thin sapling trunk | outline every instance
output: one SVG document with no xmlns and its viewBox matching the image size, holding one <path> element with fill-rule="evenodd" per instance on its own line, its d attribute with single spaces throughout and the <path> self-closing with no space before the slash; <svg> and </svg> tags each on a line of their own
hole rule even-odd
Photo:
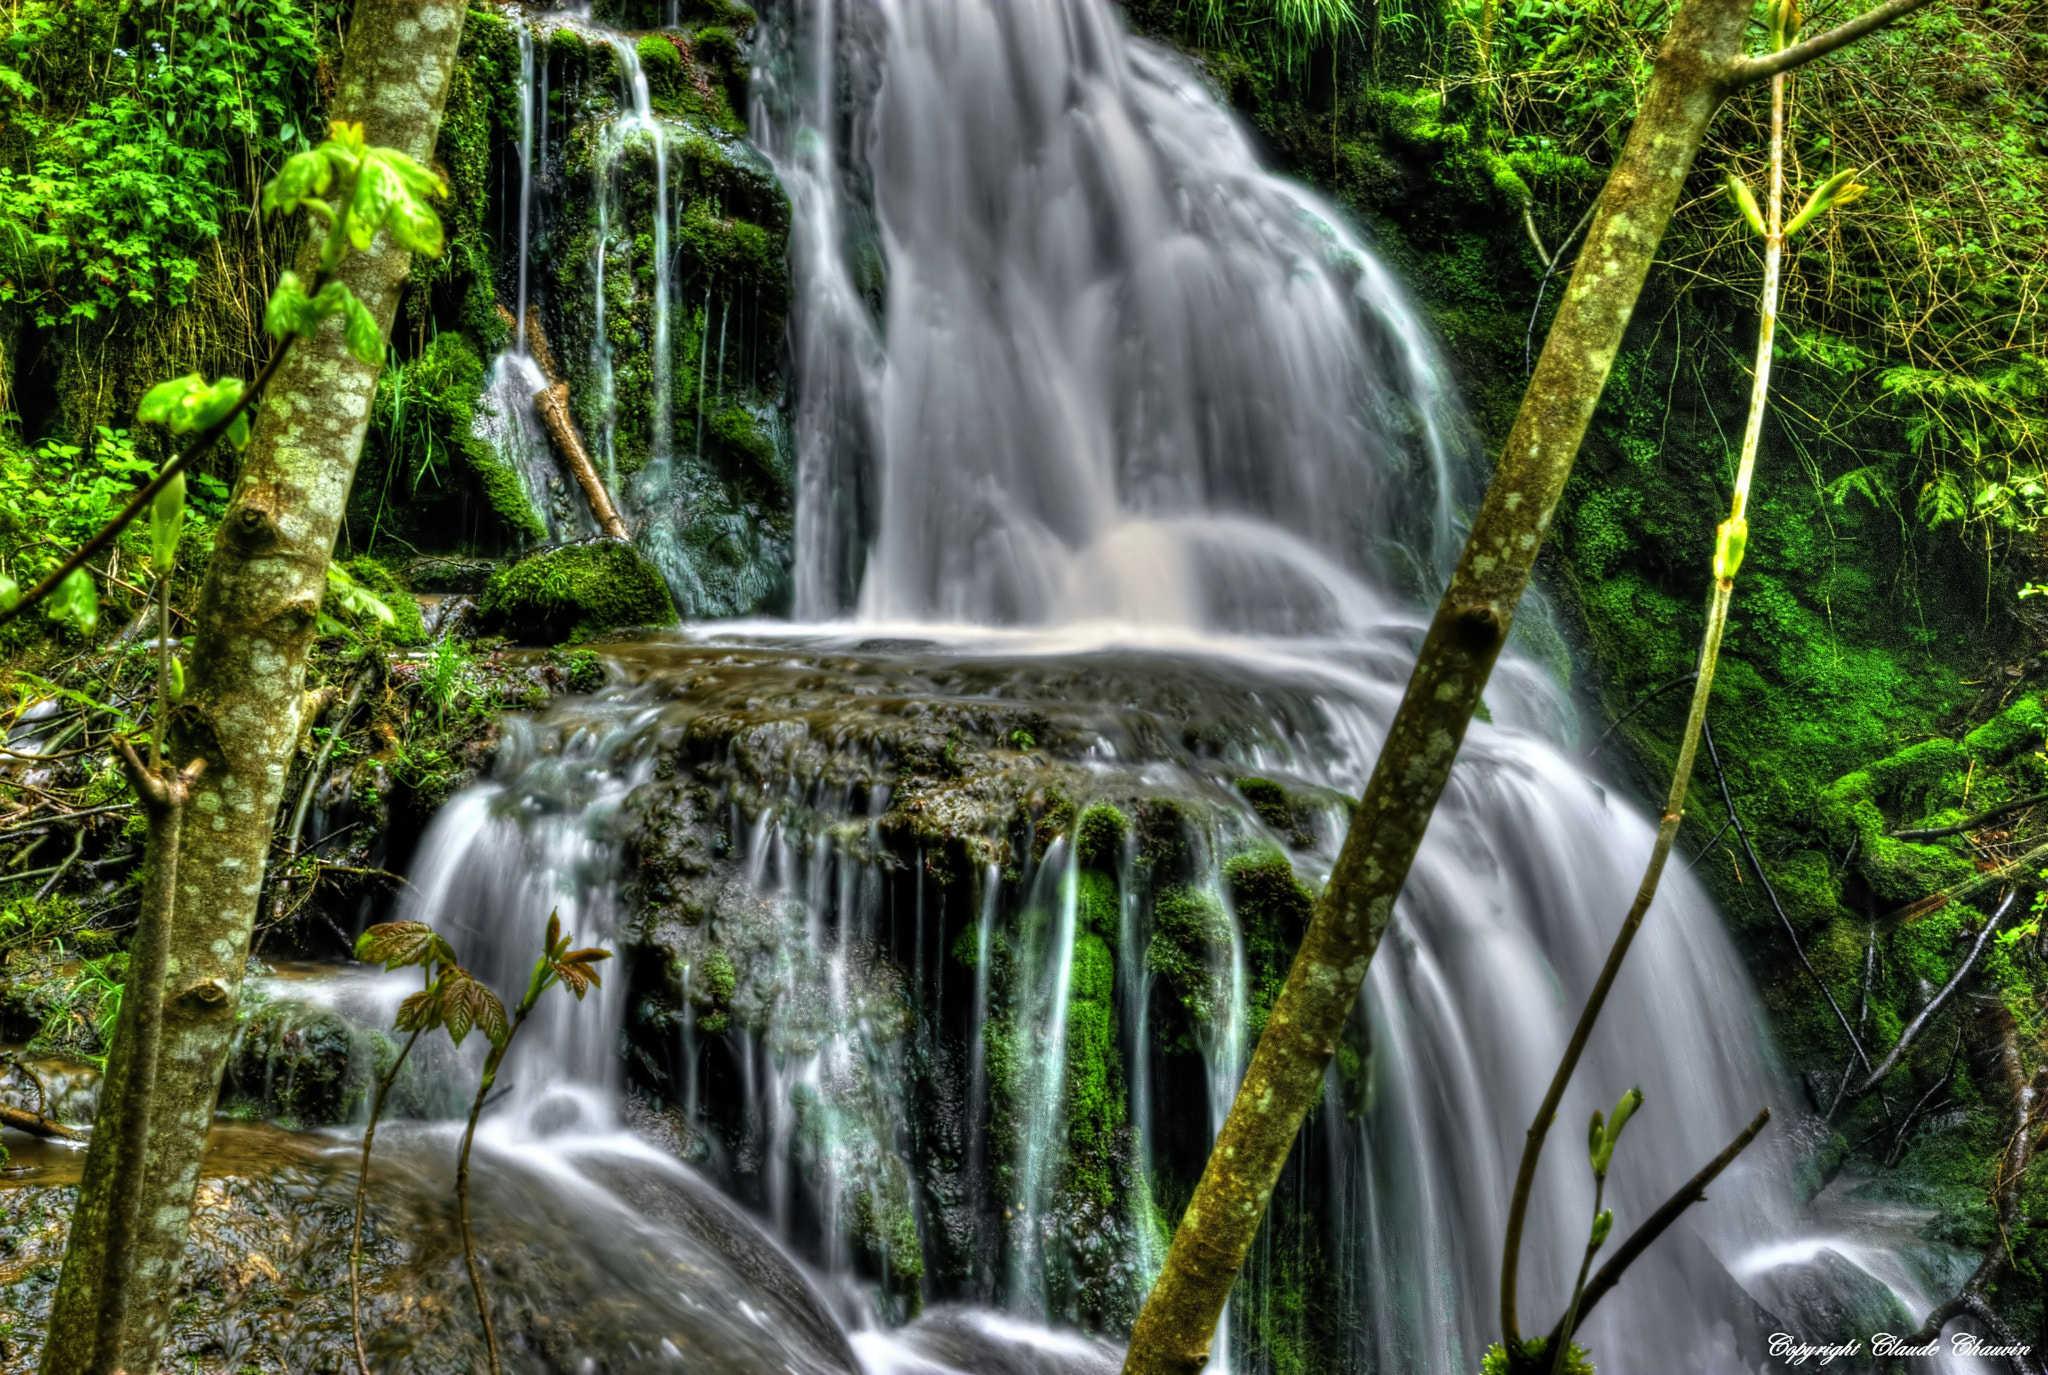
<svg viewBox="0 0 2048 1375">
<path fill-rule="evenodd" d="M 1728 518 L 1717 529 L 1713 561 L 1713 581 L 1689 709 L 1656 838 L 1639 887 L 1528 1132 L 1510 1206 L 1501 1271 L 1500 1314 L 1503 1342 L 1512 1362 L 1522 1347 L 1517 1311 L 1518 1265 L 1528 1208 L 1546 1136 L 1611 990 L 1657 891 L 1683 818 L 1685 801 L 1704 725 L 1737 574 L 1745 553 L 1748 536 L 1747 508 L 1767 405 L 1784 250 L 1788 238 L 1830 205 L 1847 204 L 1862 194 L 1851 173 L 1839 174 L 1816 191 L 1789 228 L 1784 220 L 1785 73 L 1779 69 L 1771 74 L 1772 128 L 1767 212 L 1760 212 L 1745 184 L 1731 175 L 1730 188 L 1750 227 L 1765 240 L 1765 267 L 1753 384 Z M 1798 24 L 1795 0 L 1781 0 L 1772 10 L 1774 51 L 1789 48 Z M 1576 1292 L 1565 1326 L 1567 1340 L 1580 1298 Z"/>
</svg>

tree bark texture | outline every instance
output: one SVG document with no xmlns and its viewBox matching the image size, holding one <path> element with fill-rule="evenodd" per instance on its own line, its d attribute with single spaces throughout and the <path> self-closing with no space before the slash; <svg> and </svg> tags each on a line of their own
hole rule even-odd
<svg viewBox="0 0 2048 1375">
<path fill-rule="evenodd" d="M 1339 857 L 1156 1283 L 1135 1327 L 1124 1370 L 1130 1375 L 1191 1375 L 1204 1367 L 1220 1313 L 1264 1216 L 1270 1193 L 1310 1106 L 1321 1094 L 1324 1074 L 1512 621 L 1549 522 L 1622 341 L 1643 284 L 1713 115 L 1731 92 L 1750 79 L 1742 54 L 1751 0 L 1686 0 L 1659 51 L 1651 84 L 1606 188 L 1458 566 L 1428 631 L 1419 659 Z"/>
<path fill-rule="evenodd" d="M 134 1372 L 155 1371 L 179 1277 L 189 1217 L 231 1035 L 274 822 L 290 764 L 309 718 L 303 675 L 334 543 L 366 429 L 379 368 L 349 354 L 338 317 L 292 349 L 264 398 L 200 596 L 188 693 L 169 724 L 166 757 L 205 762 L 188 802 L 175 856 L 150 853 L 151 869 L 175 860 L 177 917 L 167 952 L 156 1088 L 150 1105 L 145 1178 L 133 1239 L 134 1279 L 125 1297 L 119 1368 Z M 369 145 L 396 148 L 425 163 L 431 157 L 466 12 L 459 0 L 356 0 L 330 117 L 363 124 Z M 41 1365 L 44 1375 L 108 1375 L 91 1358 L 104 1299 L 82 1276 L 81 1255 L 105 1243 L 112 1172 L 94 1155 L 89 1160 Z M 338 273 L 389 333 L 410 259 L 380 233 L 370 249 L 348 256 Z M 137 1038 L 117 1034 L 107 1071 L 110 1088 L 127 1076 Z M 312 279 L 316 247 L 302 251 L 299 272 Z"/>
</svg>

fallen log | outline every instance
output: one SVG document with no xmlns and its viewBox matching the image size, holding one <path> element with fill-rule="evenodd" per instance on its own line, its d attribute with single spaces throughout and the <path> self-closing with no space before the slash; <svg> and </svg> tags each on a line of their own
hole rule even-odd
<svg viewBox="0 0 2048 1375">
<path fill-rule="evenodd" d="M 85 1134 L 33 1112 L 0 1103 L 0 1126 L 8 1127 L 40 1138 L 79 1142 L 86 1140 Z"/>
<path fill-rule="evenodd" d="M 560 376 L 533 306 L 527 307 L 524 336 L 528 351 L 541 371 L 546 386 L 534 396 L 534 407 L 559 454 L 583 489 L 599 527 L 607 538 L 630 543 L 630 533 L 575 428 L 569 410 L 569 387 Z M 501 304 L 497 308 L 501 319 L 517 336 L 518 324 L 511 312 Z"/>
</svg>

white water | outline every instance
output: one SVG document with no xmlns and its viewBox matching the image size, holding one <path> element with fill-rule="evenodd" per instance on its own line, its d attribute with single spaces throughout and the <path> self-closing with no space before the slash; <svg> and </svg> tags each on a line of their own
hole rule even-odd
<svg viewBox="0 0 2048 1375">
<path fill-rule="evenodd" d="M 1426 330 L 1369 251 L 1312 195 L 1261 170 L 1246 137 L 1180 61 L 1130 38 L 1102 0 L 810 0 L 772 12 L 755 122 L 797 209 L 798 614 L 854 627 L 733 627 L 738 645 L 784 640 L 794 653 L 887 660 L 861 642 L 887 635 L 924 642 L 917 665 L 1036 662 L 1072 668 L 1082 688 L 1138 645 L 1163 678 L 1182 671 L 1250 684 L 1263 733 L 1214 759 L 1161 750 L 1104 726 L 1089 767 L 1217 797 L 1246 770 L 1357 794 L 1404 681 L 1420 598 L 1455 538 L 1459 494 L 1470 470 L 1462 421 Z M 1498 1246 L 1522 1133 L 1649 850 L 1650 823 L 1527 725 L 1566 714 L 1540 673 L 1510 664 L 1461 761 L 1368 981 L 1370 1106 L 1348 1119 L 1335 1087 L 1310 1131 L 1332 1201 L 1315 1240 L 1360 1319 L 1345 1358 L 1356 1370 L 1470 1373 L 1492 1333 Z M 744 1130 L 707 1162 L 825 1274 L 848 1277 L 855 1203 L 902 1205 L 932 1234 L 905 1139 L 917 1117 L 893 1016 L 877 800 L 791 773 L 778 793 L 720 794 L 745 871 L 718 909 L 758 950 L 756 1033 L 731 1036 Z M 1607 1192 L 1626 1230 L 1768 1102 L 1788 1121 L 1754 994 L 1704 892 L 1680 872 L 1669 877 L 1567 1102 L 1542 1174 L 1523 1270 L 1524 1325 L 1546 1324 L 1562 1306 L 1592 1196 L 1575 1126 L 1635 1083 L 1648 1093 Z M 658 693 L 566 708 L 532 729 L 511 725 L 497 780 L 453 802 L 428 836 L 408 913 L 434 921 L 499 989 L 516 990 L 550 908 L 588 939 L 622 934 L 618 808 L 648 776 L 665 721 Z M 962 1297 L 1057 1321 L 1074 1297 L 1046 1248 L 1074 935 L 1073 895 L 1056 845 L 1016 911 L 1000 912 L 988 877 L 962 1067 L 968 1183 L 1013 1166 L 1017 1209 Z M 1830 1249 L 1919 1307 L 1921 1277 L 1846 1221 L 1807 1222 L 1787 1187 L 1792 1148 L 1766 1143 L 1632 1274 L 1582 1334 L 1606 1372 L 1733 1371 L 1778 1275 Z M 501 1148 L 612 1130 L 621 1079 L 615 1036 L 628 1017 L 621 978 L 580 1008 L 558 998 L 514 1057 L 514 1102 L 488 1129 Z M 990 932 L 1001 917 L 1030 953 L 1029 993 L 1004 1012 L 1032 1052 L 1017 1158 L 1000 1160 L 987 1137 Z M 1163 1134 L 1149 1038 L 1146 914 L 1126 904 L 1120 941 L 1122 1032 L 1141 1167 Z M 1224 1014 L 1203 1046 L 1205 1101 L 1172 1105 L 1220 1123 L 1247 1053 L 1243 937 L 1233 917 Z M 915 1340 L 866 1331 L 855 1348 L 876 1372 L 954 1369 Z M 1159 1264 L 1141 1182 L 1110 1231 L 1141 1279 Z M 872 246 L 887 264 L 882 320 L 872 316 L 849 263 Z M 628 40 L 618 40 L 636 111 L 614 129 L 660 136 Z M 668 286 L 662 238 L 655 414 L 666 418 Z M 1076 1370 L 1101 1354 L 1078 1339 L 1018 1327 L 1010 1346 L 1070 1342 Z M 691 1122 L 700 1128 L 702 1037 L 686 1021 Z M 1205 834 L 1207 877 L 1259 824 Z M 909 988 L 930 986 L 921 904 Z M 1304 869 L 1329 862 L 1341 813 L 1331 813 Z M 901 1316 L 895 1302 L 870 1292 L 862 1322 Z M 1219 1366 L 1253 1360 L 1226 1329 Z M 808 727 L 791 720 L 784 743 L 796 758 Z"/>
</svg>

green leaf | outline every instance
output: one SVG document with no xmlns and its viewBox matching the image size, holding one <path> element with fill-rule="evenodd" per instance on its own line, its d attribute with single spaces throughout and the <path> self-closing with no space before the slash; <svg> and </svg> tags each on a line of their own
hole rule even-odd
<svg viewBox="0 0 2048 1375">
<path fill-rule="evenodd" d="M 309 197 L 324 195 L 332 183 L 332 165 L 324 150 L 318 149 L 298 153 L 287 159 L 279 174 L 268 183 L 263 191 L 262 208 L 265 214 L 288 213 L 300 207 Z"/>
<path fill-rule="evenodd" d="M 1622 1131 L 1628 1121 L 1645 1099 L 1639 1087 L 1634 1087 L 1622 1095 L 1607 1123 L 1600 1148 L 1593 1161 L 1595 1177 L 1605 1177 L 1611 1162 L 1612 1156 Z"/>
<path fill-rule="evenodd" d="M 444 939 L 429 924 L 413 921 L 378 923 L 366 929 L 356 942 L 355 957 L 364 963 L 382 963 L 388 971 L 410 966 L 455 963 L 455 954 Z"/>
<path fill-rule="evenodd" d="M 182 473 L 177 473 L 161 488 L 152 502 L 149 519 L 149 530 L 155 571 L 159 577 L 168 578 L 174 570 L 185 518 L 186 482 Z"/>
<path fill-rule="evenodd" d="M 1734 578 L 1744 558 L 1748 531 L 1746 520 L 1731 520 L 1718 525 L 1712 573 L 1718 582 Z"/>
<path fill-rule="evenodd" d="M 303 283 L 296 273 L 287 271 L 281 277 L 266 308 L 264 327 L 274 340 L 281 342 L 290 337 L 312 337 L 322 316 L 316 302 L 308 297 Z"/>
<path fill-rule="evenodd" d="M 1731 171 L 1726 178 L 1726 188 L 1753 232 L 1759 236 L 1766 235 L 1766 230 L 1759 206 L 1747 183 Z"/>
<path fill-rule="evenodd" d="M 217 423 L 240 401 L 245 386 L 239 378 L 223 378 L 210 385 L 197 373 L 158 384 L 146 393 L 138 409 L 138 419 L 148 423 L 163 424 L 175 434 L 184 434 L 206 429 Z"/>
<path fill-rule="evenodd" d="M 181 659 L 174 653 L 168 658 L 168 679 L 166 685 L 166 700 L 174 705 L 182 701 L 185 693 L 185 675 Z"/>
<path fill-rule="evenodd" d="M 376 365 L 382 361 L 384 346 L 382 331 L 370 310 L 353 293 L 349 293 L 344 304 L 346 343 L 351 353 L 366 365 Z"/>
<path fill-rule="evenodd" d="M 340 566 L 329 563 L 326 576 L 328 591 L 340 608 L 358 619 L 368 619 L 378 624 L 387 626 L 395 624 L 395 615 L 381 599 L 359 584 Z"/>
<path fill-rule="evenodd" d="M 96 589 L 89 575 L 82 568 L 73 570 L 50 596 L 46 605 L 46 613 L 50 619 L 60 622 L 69 621 L 77 627 L 82 635 L 90 637 L 97 626 L 98 604 Z"/>
<path fill-rule="evenodd" d="M 20 602 L 20 589 L 16 580 L 4 573 L 0 573 L 0 610 L 10 610 Z"/>
<path fill-rule="evenodd" d="M 1801 230 L 1816 217 L 1830 208 L 1852 204 L 1866 193 L 1867 187 L 1853 181 L 1858 169 L 1849 169 L 1837 173 L 1815 190 L 1784 232 L 1788 238 Z"/>
</svg>

